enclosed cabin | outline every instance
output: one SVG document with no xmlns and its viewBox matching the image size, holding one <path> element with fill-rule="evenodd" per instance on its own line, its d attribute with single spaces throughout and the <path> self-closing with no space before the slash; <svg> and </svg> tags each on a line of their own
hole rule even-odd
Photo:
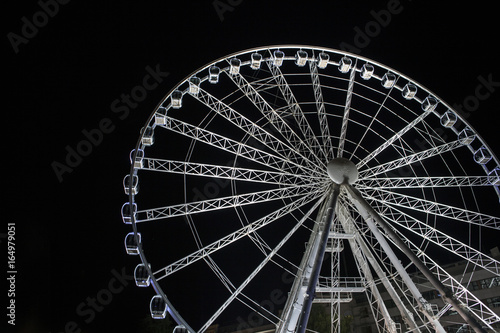
<svg viewBox="0 0 500 333">
<path fill-rule="evenodd" d="M 135 222 L 135 219 L 137 211 L 137 206 L 134 202 L 132 205 L 128 202 L 127 201 L 122 207 L 121 211 L 122 219 L 125 224 L 131 224 L 132 222 L 132 218 L 133 218 Z"/>
<path fill-rule="evenodd" d="M 372 64 L 367 63 L 362 66 L 362 67 L 360 75 L 362 79 L 367 80 L 368 80 L 372 77 L 374 73 L 374 68 Z"/>
<path fill-rule="evenodd" d="M 146 287 L 150 286 L 151 279 L 147 269 L 145 265 L 143 264 L 138 264 L 135 269 L 134 272 L 134 278 L 135 282 L 138 287 Z"/>
<path fill-rule="evenodd" d="M 190 94 L 195 96 L 199 94 L 200 90 L 201 79 L 196 76 L 194 76 L 189 79 L 189 92 Z"/>
<path fill-rule="evenodd" d="M 134 168 L 142 168 L 143 166 L 144 152 L 142 149 L 138 149 L 136 154 L 136 150 L 135 149 L 131 151 L 130 155 L 130 159 L 131 163 L 133 163 Z"/>
<path fill-rule="evenodd" d="M 150 305 L 150 309 L 151 315 L 153 319 L 163 319 L 166 317 L 167 309 L 167 305 L 163 298 L 159 295 L 155 295 L 151 300 Z"/>
<path fill-rule="evenodd" d="M 323 69 L 327 67 L 329 60 L 330 59 L 329 54 L 325 53 L 326 52 L 321 52 L 318 56 L 318 68 Z"/>
<path fill-rule="evenodd" d="M 492 155 L 487 148 L 483 146 L 474 152 L 474 159 L 476 163 L 483 165 L 487 163 L 492 159 Z"/>
<path fill-rule="evenodd" d="M 500 186 L 500 168 L 497 167 L 488 173 L 488 179 L 489 183 L 496 186 Z"/>
<path fill-rule="evenodd" d="M 183 95 L 181 91 L 179 90 L 174 90 L 171 95 L 171 107 L 174 109 L 178 109 L 182 107 L 182 99 Z"/>
<path fill-rule="evenodd" d="M 302 67 L 306 65 L 308 59 L 308 55 L 306 51 L 300 50 L 296 52 L 296 58 L 295 62 L 297 66 Z"/>
<path fill-rule="evenodd" d="M 261 64 L 262 60 L 262 55 L 256 52 L 251 55 L 251 63 L 250 67 L 254 70 L 256 70 L 260 69 Z"/>
<path fill-rule="evenodd" d="M 186 327 L 182 325 L 179 325 L 174 328 L 173 333 L 188 333 L 188 331 Z"/>
<path fill-rule="evenodd" d="M 338 68 L 341 73 L 348 73 L 351 68 L 352 64 L 352 60 L 349 58 L 345 56 L 340 60 L 339 66 Z"/>
<path fill-rule="evenodd" d="M 142 134 L 142 136 L 141 140 L 142 144 L 146 146 L 150 146 L 153 145 L 154 141 L 154 131 L 152 126 L 147 126 L 141 130 Z"/>
<path fill-rule="evenodd" d="M 139 245 L 141 241 L 141 234 L 137 232 L 137 239 L 135 236 L 134 232 L 131 232 L 126 235 L 124 243 L 125 243 L 125 245 L 126 253 L 130 255 L 138 255 L 139 253 Z"/>
<path fill-rule="evenodd" d="M 417 86 L 411 83 L 407 83 L 403 88 L 402 93 L 402 95 L 405 99 L 410 100 L 414 98 L 417 92 Z"/>
<path fill-rule="evenodd" d="M 427 96 L 422 103 L 422 109 L 427 112 L 431 112 L 434 111 L 438 103 L 438 100 L 435 98 L 431 96 Z"/>
<path fill-rule="evenodd" d="M 158 125 L 166 125 L 167 108 L 161 107 L 156 111 L 155 116 L 155 124 Z"/>
<path fill-rule="evenodd" d="M 283 51 L 279 50 L 275 50 L 273 54 L 273 64 L 278 67 L 280 67 L 283 63 L 285 55 Z"/>
<path fill-rule="evenodd" d="M 209 83 L 214 84 L 218 83 L 219 79 L 220 72 L 220 68 L 214 65 L 210 67 L 208 71 L 209 73 L 209 77 L 208 79 Z"/>
<path fill-rule="evenodd" d="M 440 121 L 441 125 L 446 128 L 450 128 L 454 126 L 457 120 L 457 116 L 455 112 L 448 110 L 441 116 Z"/>
<path fill-rule="evenodd" d="M 462 145 L 469 145 L 475 138 L 476 137 L 473 131 L 473 130 L 468 127 L 465 127 L 458 135 L 458 139 Z"/>
<path fill-rule="evenodd" d="M 383 87 L 388 89 L 393 87 L 395 83 L 396 79 L 396 76 L 392 73 L 386 73 L 382 78 L 381 83 Z"/>
<path fill-rule="evenodd" d="M 131 193 L 134 195 L 138 194 L 139 188 L 138 176 L 136 175 L 132 175 L 128 174 L 124 177 L 123 181 L 123 185 L 125 194 L 128 195 Z"/>
<path fill-rule="evenodd" d="M 231 75 L 235 75 L 239 74 L 241 64 L 241 60 L 237 58 L 232 58 L 230 61 L 230 67 L 229 72 Z"/>
</svg>

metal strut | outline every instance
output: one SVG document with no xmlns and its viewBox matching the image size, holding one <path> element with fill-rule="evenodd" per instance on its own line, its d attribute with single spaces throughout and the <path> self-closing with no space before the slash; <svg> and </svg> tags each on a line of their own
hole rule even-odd
<svg viewBox="0 0 500 333">
<path fill-rule="evenodd" d="M 335 207 L 339 193 L 340 186 L 336 184 L 332 184 L 331 192 L 327 200 L 318 215 L 317 222 L 311 235 L 301 263 L 301 268 L 297 274 L 282 315 L 283 320 L 280 323 L 276 331 L 278 333 L 289 333 L 296 332 L 301 333 L 305 332 L 315 293 L 315 289 L 317 284 L 333 218 L 334 217 Z"/>
<path fill-rule="evenodd" d="M 464 309 L 454 296 L 449 288 L 443 285 L 441 282 L 428 268 L 407 246 L 396 234 L 385 221 L 365 200 L 361 195 L 360 192 L 351 185 L 347 184 L 343 184 L 353 200 L 358 209 L 365 212 L 371 218 L 376 221 L 389 237 L 412 262 L 436 289 L 442 295 L 443 301 L 451 305 L 474 331 L 478 333 L 486 333 L 486 332 L 471 314 L 471 313 Z"/>
<path fill-rule="evenodd" d="M 320 232 L 318 242 L 318 247 L 315 256 L 314 264 L 311 276 L 307 288 L 306 297 L 301 316 L 299 327 L 297 331 L 299 333 L 304 333 L 306 329 L 309 317 L 315 294 L 316 287 L 320 273 L 328 239 L 335 212 L 335 206 L 339 195 L 340 189 L 339 185 L 334 183 L 332 186 L 332 193 L 329 199 L 326 210 L 324 211 L 320 221 Z"/>
</svg>

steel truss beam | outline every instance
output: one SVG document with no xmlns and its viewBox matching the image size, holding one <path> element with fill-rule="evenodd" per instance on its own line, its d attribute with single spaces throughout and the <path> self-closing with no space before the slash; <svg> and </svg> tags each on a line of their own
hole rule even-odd
<svg viewBox="0 0 500 333">
<path fill-rule="evenodd" d="M 371 199 L 379 201 L 392 206 L 396 206 L 443 217 L 466 223 L 470 223 L 485 227 L 496 229 L 500 229 L 500 218 L 457 207 L 446 205 L 416 197 L 401 194 L 394 192 L 381 189 L 379 190 L 366 189 L 362 192 Z"/>
<path fill-rule="evenodd" d="M 426 150 L 422 151 L 406 156 L 400 158 L 389 162 L 384 163 L 374 167 L 359 171 L 359 179 L 370 178 L 383 173 L 417 162 L 436 156 L 438 156 L 446 152 L 451 151 L 459 147 L 461 147 L 464 145 L 458 140 L 443 144 L 439 146 L 433 147 Z"/>
<path fill-rule="evenodd" d="M 339 139 L 339 145 L 337 153 L 337 157 L 342 157 L 343 154 L 347 131 L 347 127 L 349 120 L 349 115 L 351 107 L 351 103 L 356 72 L 355 68 L 351 68 L 349 82 L 347 91 L 346 100 L 344 107 L 344 112 L 342 122 L 341 131 Z"/>
<path fill-rule="evenodd" d="M 257 220 L 230 234 L 194 252 L 183 258 L 178 260 L 171 264 L 153 273 L 157 281 L 158 281 L 179 270 L 190 265 L 199 260 L 205 258 L 211 254 L 236 241 L 255 232 L 265 226 L 307 204 L 323 195 L 324 189 L 321 188 L 304 196 Z"/>
<path fill-rule="evenodd" d="M 200 88 L 199 93 L 194 97 L 199 101 L 205 105 L 210 109 L 229 121 L 242 130 L 248 135 L 263 144 L 277 154 L 283 157 L 283 158 L 291 160 L 300 165 L 318 168 L 318 165 L 311 165 L 308 159 L 290 146 L 284 143 L 255 123 L 204 90 Z"/>
<path fill-rule="evenodd" d="M 275 80 L 280 91 L 285 100 L 287 105 L 298 125 L 307 146 L 313 150 L 315 156 L 323 156 L 325 160 L 323 161 L 328 161 L 328 157 L 324 149 L 324 146 L 320 145 L 313 130 L 307 120 L 289 85 L 278 66 L 274 65 L 272 60 L 268 60 L 266 63 Z"/>
<path fill-rule="evenodd" d="M 402 136 L 412 129 L 419 123 L 425 119 L 431 112 L 427 111 L 420 115 L 396 133 L 390 138 L 386 140 L 383 144 L 374 150 L 367 156 L 361 161 L 357 165 L 357 167 L 360 168 L 366 164 L 387 148 L 392 145 L 395 141 L 399 140 Z"/>
<path fill-rule="evenodd" d="M 448 176 L 446 177 L 402 177 L 380 178 L 366 178 L 358 181 L 356 188 L 361 189 L 368 189 L 372 188 L 381 189 L 388 189 L 419 188 L 453 187 L 485 186 L 492 186 L 491 182 L 488 176 L 456 176 L 454 177 Z"/>
<path fill-rule="evenodd" d="M 279 171 L 288 171 L 292 172 L 302 168 L 302 172 L 319 174 L 317 170 L 308 168 L 279 156 L 273 155 L 264 151 L 237 141 L 190 124 L 177 119 L 166 116 L 165 119 L 165 125 L 160 125 L 172 131 L 220 149 L 256 162 Z"/>
<path fill-rule="evenodd" d="M 319 75 L 318 72 L 318 68 L 316 60 L 310 60 L 309 64 L 312 86 L 313 87 L 316 106 L 320 127 L 323 146 L 326 147 L 327 162 L 334 157 L 333 146 L 331 138 L 327 115 L 324 102 Z"/>
<path fill-rule="evenodd" d="M 339 193 L 339 189 L 337 185 L 333 184 L 329 192 L 328 200 L 326 200 L 318 215 L 317 221 L 311 234 L 306 251 L 303 256 L 301 264 L 301 269 L 297 274 L 293 284 L 283 311 L 282 319 L 276 331 L 277 333 L 296 332 L 303 333 L 305 331 L 311 308 L 322 262 L 324 255 L 330 228 L 332 224 L 334 213 L 334 209 Z"/>
<path fill-rule="evenodd" d="M 475 317 L 473 315 L 470 310 L 462 307 L 458 299 L 458 297 L 451 289 L 444 285 L 442 281 L 437 277 L 433 273 L 411 250 L 400 237 L 385 221 L 364 199 L 359 192 L 350 185 L 345 185 L 348 192 L 354 203 L 367 222 L 371 230 L 378 236 L 379 232 L 372 219 L 377 222 L 379 226 L 383 229 L 390 239 L 412 262 L 428 280 L 441 294 L 445 302 L 451 304 L 453 307 L 472 329 L 478 333 L 486 333 Z M 383 238 L 378 237 L 380 242 Z"/>
<path fill-rule="evenodd" d="M 136 223 L 145 222 L 174 217 L 194 214 L 229 208 L 233 208 L 241 206 L 261 203 L 275 200 L 292 198 L 297 196 L 304 195 L 311 191 L 317 190 L 317 186 L 311 185 L 293 186 L 245 194 L 205 200 L 174 205 L 144 210 L 137 211 Z"/>
<path fill-rule="evenodd" d="M 428 240 L 444 249 L 461 257 L 472 264 L 490 272 L 500 277 L 500 262 L 493 258 L 460 241 L 453 238 L 439 230 L 430 226 L 429 224 L 424 223 L 410 215 L 384 202 L 377 200 L 381 204 L 385 205 L 384 212 L 384 217 L 388 220 L 423 238 Z M 368 195 L 367 198 L 371 199 Z"/>
<path fill-rule="evenodd" d="M 305 156 L 309 161 L 313 161 L 319 165 L 324 165 L 327 161 L 321 161 L 317 156 L 310 146 L 305 143 L 295 132 L 290 126 L 280 115 L 241 74 L 232 75 L 226 72 L 229 77 L 242 92 L 254 105 L 277 131 L 289 142 L 296 151 Z"/>
<path fill-rule="evenodd" d="M 254 169 L 242 168 L 234 166 L 226 166 L 180 161 L 156 159 L 157 158 L 144 158 L 142 170 L 147 170 L 187 175 L 208 177 L 212 178 L 225 179 L 240 181 L 256 182 L 288 186 L 291 185 L 297 185 L 297 186 L 309 184 L 323 178 L 325 177 L 319 177 L 312 175 L 298 175 L 286 172 L 272 171 L 267 171 Z"/>
<path fill-rule="evenodd" d="M 361 236 L 359 231 L 355 231 L 356 237 L 352 240 L 350 242 L 351 249 L 359 263 L 363 263 L 363 274 L 368 274 L 372 283 L 374 284 L 372 275 L 368 267 L 368 261 L 396 305 L 403 319 L 411 331 L 420 332 L 417 324 L 414 319 L 414 315 L 403 302 L 392 284 L 389 280 L 389 278 L 372 253 Z M 354 229 L 355 227 L 352 218 L 347 210 L 343 205 L 339 205 L 338 212 L 339 218 L 343 226 Z M 439 322 L 435 330 L 440 333 L 445 333 Z M 393 329 L 392 320 L 390 318 L 390 324 L 386 325 L 392 329 Z M 418 292 L 415 299 L 421 298 L 421 294 Z M 433 322 L 433 318 L 430 315 L 429 317 Z M 414 286 L 413 291 L 418 290 Z"/>
</svg>

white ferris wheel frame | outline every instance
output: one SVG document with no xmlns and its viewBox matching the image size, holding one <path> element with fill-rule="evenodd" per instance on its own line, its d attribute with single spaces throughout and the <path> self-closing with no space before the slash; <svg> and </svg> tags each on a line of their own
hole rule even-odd
<svg viewBox="0 0 500 333">
<path fill-rule="evenodd" d="M 160 286 L 158 281 L 265 226 L 291 209 L 320 198 L 304 219 L 322 203 L 323 207 L 317 221 L 335 212 L 344 231 L 333 239 L 346 239 L 366 280 L 345 280 L 343 288 L 336 289 L 338 294 L 357 288 L 371 288 L 371 302 L 376 309 L 374 315 L 388 331 L 396 332 L 396 327 L 381 299 L 368 264 L 378 273 L 383 274 L 383 265 L 392 265 L 407 286 L 406 292 L 417 300 L 421 311 L 437 331 L 444 332 L 438 319 L 442 312 L 436 315 L 422 296 L 389 245 L 399 231 L 388 228 L 379 231 L 379 226 L 387 220 L 398 224 L 407 230 L 426 235 L 435 244 L 446 246 L 460 256 L 500 277 L 500 266 L 498 261 L 480 252 L 465 244 L 450 237 L 445 233 L 408 215 L 404 209 L 409 208 L 424 213 L 432 210 L 433 214 L 495 229 L 500 229 L 500 218 L 452 206 L 392 192 L 391 188 L 404 187 L 408 188 L 462 186 L 492 186 L 500 198 L 498 175 L 500 162 L 487 144 L 472 128 L 464 118 L 435 94 L 417 82 L 392 68 L 358 55 L 328 48 L 302 45 L 278 45 L 248 49 L 220 58 L 196 70 L 173 88 L 157 106 L 147 121 L 131 157 L 130 180 L 137 176 L 138 170 L 148 170 L 196 175 L 208 175 L 224 179 L 251 180 L 256 182 L 281 184 L 279 189 L 137 211 L 136 207 L 134 182 L 128 183 L 128 213 L 124 217 L 126 224 L 131 224 L 138 254 L 156 293 L 166 303 L 166 308 L 176 322 L 190 332 L 195 332 L 177 311 Z M 201 84 L 210 80 L 210 68 L 215 65 L 232 79 L 237 88 L 262 112 L 275 111 L 258 92 L 239 72 L 239 66 L 252 66 L 252 59 L 240 61 L 237 70 L 232 66 L 231 60 L 254 53 L 262 54 L 261 62 L 268 64 L 269 70 L 278 83 L 283 97 L 292 109 L 300 107 L 276 61 L 299 61 L 299 55 L 292 51 L 308 50 L 304 65 L 309 64 L 322 135 L 322 143 L 316 136 L 298 140 L 284 123 L 280 129 L 284 138 L 296 141 L 289 145 L 298 148 L 299 154 L 319 162 L 342 157 L 355 78 L 363 69 L 362 64 L 369 64 L 377 68 L 377 73 L 371 73 L 369 78 L 383 82 L 391 79 L 385 74 L 393 74 L 398 79 L 389 83 L 389 91 L 396 90 L 411 95 L 410 99 L 421 105 L 424 112 L 356 164 L 361 182 L 355 186 L 363 191 L 364 198 L 350 185 L 342 185 L 345 196 L 325 204 L 327 197 L 338 191 L 322 186 L 271 215 L 266 216 L 159 270 L 153 271 L 144 254 L 137 224 L 161 218 L 184 215 L 186 211 L 193 213 L 215 210 L 240 205 L 248 205 L 278 198 L 294 198 L 304 190 L 319 185 L 305 175 L 297 175 L 290 170 L 285 172 L 244 169 L 225 166 L 157 159 L 142 155 L 149 144 L 148 128 L 164 127 L 187 136 L 200 135 L 207 142 L 221 146 L 282 170 L 282 166 L 286 165 L 316 172 L 321 168 L 300 161 L 287 152 L 289 148 L 264 131 L 257 131 L 255 125 L 243 118 L 229 106 L 201 88 Z M 249 149 L 243 144 L 173 118 L 166 118 L 168 110 L 176 107 L 172 95 L 179 91 L 198 100 L 211 110 L 220 113 L 240 127 L 266 141 L 283 156 L 285 160 Z M 447 127 L 456 134 L 457 139 L 372 167 L 362 169 L 371 160 L 402 137 L 430 114 L 442 117 L 435 109 L 436 104 L 453 113 L 462 128 Z M 455 177 L 376 177 L 404 165 L 453 150 L 465 145 L 473 155 L 480 151 L 489 154 L 489 162 L 481 165 L 486 175 Z M 330 56 L 322 66 L 334 66 L 349 73 L 342 127 L 337 152 L 330 141 L 328 121 L 320 115 L 326 112 L 318 71 L 319 55 L 322 51 Z M 470 317 L 491 329 L 500 318 L 414 244 L 406 240 L 406 247 L 418 253 L 416 257 L 439 282 L 456 296 L 458 303 L 465 304 Z M 300 321 L 305 306 L 303 280 L 309 280 L 313 272 L 296 279 L 278 328 L 279 332 L 305 331 Z M 318 259 L 318 253 L 324 252 L 328 239 L 319 240 L 321 223 L 316 223 L 304 259 L 303 264 L 313 266 Z M 360 211 L 373 237 L 362 237 L 354 225 L 352 210 Z M 389 256 L 390 262 L 380 264 L 368 248 L 379 243 Z M 365 198 L 387 206 L 385 217 L 375 216 L 374 209 L 361 203 Z M 331 281 L 321 281 L 316 277 L 312 287 L 318 292 L 336 290 Z M 407 313 L 407 324 L 414 330 L 418 325 L 401 300 L 396 304 L 402 313 Z M 381 282 L 394 299 L 400 298 L 390 283 L 382 278 Z M 261 266 L 265 265 L 288 239 L 284 239 L 277 247 L 271 250 Z M 250 276 L 241 286 L 234 289 L 230 303 L 254 276 Z M 200 331 L 205 330 L 225 308 L 221 307 Z M 299 125 L 308 135 L 307 121 L 298 120 Z M 280 60 L 273 56 L 278 49 L 286 54 Z M 408 92 L 408 83 L 419 91 L 419 95 Z M 159 116 L 165 118 L 161 124 L 156 121 Z M 335 206 L 335 201 L 341 201 L 342 206 Z M 343 63 L 344 59 L 350 59 L 353 63 Z M 403 86 L 398 84 L 399 79 L 407 84 Z M 323 235 L 332 228 L 330 223 Z M 197 82 L 192 81 L 192 77 L 199 77 Z M 480 326 L 473 329 L 482 333 Z M 321 146 L 330 148 L 324 151 Z M 325 220 L 333 221 L 331 216 Z"/>
</svg>

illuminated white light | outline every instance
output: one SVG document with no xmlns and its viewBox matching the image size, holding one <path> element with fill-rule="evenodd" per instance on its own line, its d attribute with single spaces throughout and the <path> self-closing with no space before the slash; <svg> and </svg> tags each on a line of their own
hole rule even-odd
<svg viewBox="0 0 500 333">
<path fill-rule="evenodd" d="M 162 297 L 162 296 L 159 295 L 155 295 L 151 300 L 150 305 L 150 309 L 151 315 L 153 319 L 164 319 L 166 316 L 167 310 L 167 306 L 165 302 Z"/>
<path fill-rule="evenodd" d="M 253 53 L 251 56 L 251 65 L 250 67 L 255 70 L 259 69 L 261 65 L 262 57 L 262 55 L 258 53 Z"/>
<path fill-rule="evenodd" d="M 458 138 L 461 144 L 465 145 L 469 145 L 475 138 L 476 137 L 473 131 L 473 130 L 468 127 L 466 127 L 459 133 Z"/>
<path fill-rule="evenodd" d="M 373 65 L 367 63 L 362 66 L 361 73 L 361 77 L 365 80 L 367 80 L 371 78 L 374 72 L 374 68 Z"/>
<path fill-rule="evenodd" d="M 487 163 L 492 159 L 492 155 L 491 154 L 486 147 L 482 147 L 475 151 L 474 155 L 474 159 L 476 162 L 477 163 L 483 165 Z"/>
<path fill-rule="evenodd" d="M 132 188 L 132 194 L 136 195 L 137 193 L 138 195 L 139 188 L 138 181 L 138 177 L 137 175 L 133 175 L 132 177 L 128 174 L 124 177 L 123 181 L 124 191 L 126 195 L 129 195 L 130 193 L 130 188 Z M 132 183 L 131 185 L 131 180 L 132 179 Z"/>
<path fill-rule="evenodd" d="M 189 79 L 189 93 L 192 95 L 196 95 L 199 93 L 200 89 L 200 83 L 201 81 L 199 77 L 194 76 Z"/>
<path fill-rule="evenodd" d="M 138 255 L 139 253 L 139 244 L 141 241 L 141 235 L 140 233 L 136 234 L 138 235 L 138 242 L 136 242 L 136 239 L 134 235 L 134 232 L 131 232 L 126 235 L 124 243 L 125 243 L 125 245 L 126 253 L 130 255 Z"/>
<path fill-rule="evenodd" d="M 155 124 L 158 125 L 165 125 L 166 123 L 166 114 L 167 112 L 165 108 L 161 107 L 160 107 L 155 114 Z"/>
<path fill-rule="evenodd" d="M 444 127 L 449 128 L 453 127 L 457 120 L 457 115 L 452 111 L 448 110 L 441 116 L 440 121 L 441 125 Z"/>
<path fill-rule="evenodd" d="M 138 150 L 134 160 L 133 162 L 134 157 L 135 149 L 133 149 L 130 154 L 130 162 L 134 164 L 134 168 L 142 168 L 143 166 L 144 151 L 141 149 Z"/>
<path fill-rule="evenodd" d="M 273 62 L 275 66 L 279 67 L 283 64 L 284 56 L 284 52 L 280 51 L 281 50 L 277 50 L 273 52 L 274 56 Z"/>
<path fill-rule="evenodd" d="M 177 109 L 181 108 L 182 106 L 182 93 L 180 90 L 176 90 L 172 92 L 171 97 L 171 104 L 172 108 Z"/>
<path fill-rule="evenodd" d="M 500 184 L 500 168 L 496 168 L 489 172 L 488 175 L 488 180 L 492 185 L 499 186 Z"/>
<path fill-rule="evenodd" d="M 396 79 L 395 75 L 391 73 L 387 73 L 382 77 L 382 81 L 381 82 L 383 87 L 386 88 L 391 88 L 394 86 Z"/>
<path fill-rule="evenodd" d="M 346 73 L 351 69 L 352 61 L 350 58 L 344 56 L 341 60 L 339 66 L 339 71 L 343 73 Z"/>
<path fill-rule="evenodd" d="M 218 83 L 220 71 L 220 68 L 214 65 L 209 68 L 209 83 L 214 84 Z"/>
<path fill-rule="evenodd" d="M 235 75 L 239 74 L 239 73 L 241 62 L 242 61 L 237 58 L 234 58 L 230 60 L 230 74 Z"/>
<path fill-rule="evenodd" d="M 134 216 L 134 220 L 136 215 L 137 210 L 137 206 L 134 202 L 131 209 L 131 207 L 130 202 L 126 202 L 122 207 L 121 211 L 122 219 L 125 224 L 131 224 L 132 220 L 132 216 Z"/>
<path fill-rule="evenodd" d="M 329 58 L 330 58 L 328 54 L 324 52 L 319 53 L 318 68 L 323 69 L 328 65 Z"/>
<path fill-rule="evenodd" d="M 413 98 L 416 94 L 417 92 L 417 88 L 414 84 L 408 83 L 404 86 L 402 93 L 402 94 L 404 98 L 409 100 Z"/>
<path fill-rule="evenodd" d="M 436 107 L 438 103 L 438 100 L 435 98 L 431 96 L 427 96 L 429 97 L 426 97 L 422 104 L 422 109 L 425 111 L 433 111 Z"/>
<path fill-rule="evenodd" d="M 296 55 L 296 64 L 297 66 L 302 67 L 307 63 L 308 56 L 307 52 L 303 51 L 304 50 L 299 50 Z"/>
<path fill-rule="evenodd" d="M 153 145 L 154 141 L 154 132 L 152 127 L 150 126 L 146 126 L 148 127 L 143 128 L 142 132 L 142 137 L 141 141 L 143 145 L 149 146 Z"/>
<path fill-rule="evenodd" d="M 188 333 L 188 331 L 186 327 L 182 325 L 179 325 L 174 328 L 173 333 Z"/>
<path fill-rule="evenodd" d="M 138 264 L 134 270 L 134 278 L 135 282 L 138 287 L 148 287 L 150 284 L 151 279 L 149 274 L 144 264 Z"/>
</svg>

